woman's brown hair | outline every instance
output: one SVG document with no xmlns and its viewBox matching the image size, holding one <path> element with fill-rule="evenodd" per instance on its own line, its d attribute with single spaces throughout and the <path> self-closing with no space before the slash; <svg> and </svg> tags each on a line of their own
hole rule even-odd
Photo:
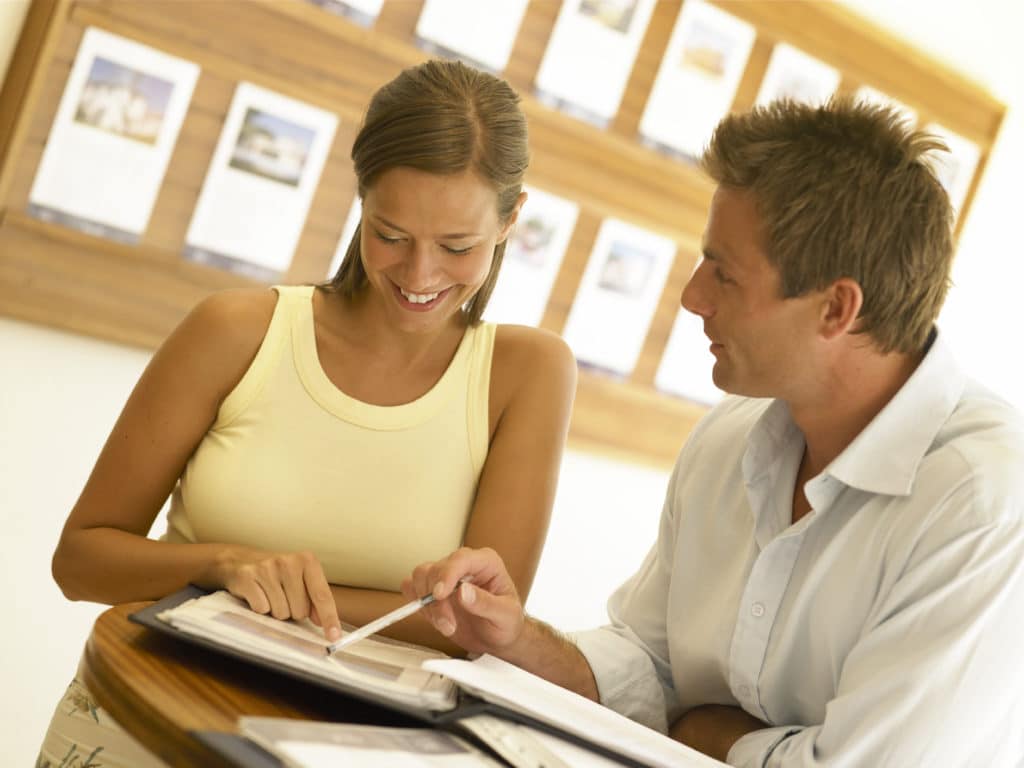
<svg viewBox="0 0 1024 768">
<path fill-rule="evenodd" d="M 432 60 L 405 70 L 375 93 L 351 151 L 361 199 L 381 173 L 395 167 L 406 167 L 437 174 L 457 174 L 470 169 L 492 184 L 497 194 L 499 219 L 504 223 L 513 214 L 529 159 L 526 119 L 519 107 L 519 97 L 506 81 L 456 61 Z M 351 298 L 367 283 L 360 253 L 361 226 L 355 230 L 339 270 L 326 287 Z M 504 241 L 495 246 L 490 272 L 478 292 L 465 304 L 467 322 L 478 323 L 497 280 L 506 245 Z"/>
</svg>

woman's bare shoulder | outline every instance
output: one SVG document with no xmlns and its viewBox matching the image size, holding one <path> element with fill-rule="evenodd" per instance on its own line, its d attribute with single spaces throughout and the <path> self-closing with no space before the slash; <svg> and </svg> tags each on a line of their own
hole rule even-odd
<svg viewBox="0 0 1024 768">
<path fill-rule="evenodd" d="M 185 321 L 193 326 L 195 330 L 208 333 L 219 339 L 236 342 L 247 346 L 253 342 L 258 346 L 266 332 L 275 309 L 278 298 L 277 292 L 272 289 L 247 288 L 220 291 L 207 296 L 194 307 Z"/>
<path fill-rule="evenodd" d="M 505 381 L 520 384 L 530 381 L 546 380 L 549 386 L 574 390 L 577 373 L 576 361 L 571 350 L 562 337 L 548 330 L 527 326 L 501 324 L 496 327 L 494 350 L 492 361 L 492 380 L 496 376 Z"/>
<path fill-rule="evenodd" d="M 225 392 L 235 385 L 252 362 L 265 336 L 276 306 L 278 295 L 271 289 L 227 289 L 207 296 L 193 308 L 164 344 L 163 352 L 185 368 L 204 372 L 217 382 L 216 389 Z"/>
</svg>

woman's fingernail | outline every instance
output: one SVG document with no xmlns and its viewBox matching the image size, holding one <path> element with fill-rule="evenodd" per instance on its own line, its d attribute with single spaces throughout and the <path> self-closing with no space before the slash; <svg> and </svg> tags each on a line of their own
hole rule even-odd
<svg viewBox="0 0 1024 768">
<path fill-rule="evenodd" d="M 341 638 L 341 632 L 340 628 L 336 627 L 332 627 L 327 630 L 327 637 L 330 642 L 334 642 Z"/>
<path fill-rule="evenodd" d="M 454 625 L 449 619 L 440 619 L 436 625 L 439 632 L 446 637 L 452 635 L 456 629 Z"/>
<path fill-rule="evenodd" d="M 476 597 L 475 589 L 468 583 L 463 583 L 460 587 L 460 594 L 462 601 L 466 604 L 471 604 L 475 601 Z"/>
</svg>

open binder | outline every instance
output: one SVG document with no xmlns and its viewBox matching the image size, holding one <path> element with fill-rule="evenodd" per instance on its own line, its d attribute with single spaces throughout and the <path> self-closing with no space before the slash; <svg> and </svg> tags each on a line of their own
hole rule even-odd
<svg viewBox="0 0 1024 768">
<path fill-rule="evenodd" d="M 458 722 L 479 715 L 490 715 L 549 733 L 623 764 L 642 768 L 668 766 L 707 768 L 724 765 L 601 706 L 489 655 L 470 661 L 447 658 L 443 654 L 407 644 L 396 644 L 433 657 L 422 662 L 422 669 L 442 677 L 451 686 L 452 698 L 432 696 L 430 703 L 401 700 L 372 682 L 372 676 L 327 677 L 278 658 L 263 656 L 219 638 L 204 637 L 171 625 L 166 619 L 171 611 L 199 598 L 216 597 L 191 586 L 130 615 L 129 619 L 159 632 L 256 665 L 410 717 L 422 723 L 445 730 L 465 732 Z M 256 764 L 249 749 L 231 742 L 246 742 L 240 737 L 206 734 L 199 737 L 223 753 L 236 747 L 249 755 L 244 764 Z M 263 622 L 292 625 L 253 613 Z M 271 756 L 264 765 L 278 765 Z"/>
</svg>

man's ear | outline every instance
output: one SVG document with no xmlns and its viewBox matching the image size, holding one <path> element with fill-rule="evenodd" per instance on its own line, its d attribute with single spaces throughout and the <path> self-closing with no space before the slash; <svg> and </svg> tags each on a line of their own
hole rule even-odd
<svg viewBox="0 0 1024 768">
<path fill-rule="evenodd" d="M 500 244 L 506 240 L 510 234 L 518 218 L 519 213 L 523 205 L 527 199 L 527 194 L 524 190 L 518 196 L 511 213 L 502 228 L 497 239 L 496 244 Z"/>
<path fill-rule="evenodd" d="M 822 336 L 827 339 L 832 339 L 851 331 L 858 318 L 863 302 L 863 293 L 861 287 L 853 278 L 844 277 L 835 281 L 825 290 L 820 323 Z"/>
</svg>

